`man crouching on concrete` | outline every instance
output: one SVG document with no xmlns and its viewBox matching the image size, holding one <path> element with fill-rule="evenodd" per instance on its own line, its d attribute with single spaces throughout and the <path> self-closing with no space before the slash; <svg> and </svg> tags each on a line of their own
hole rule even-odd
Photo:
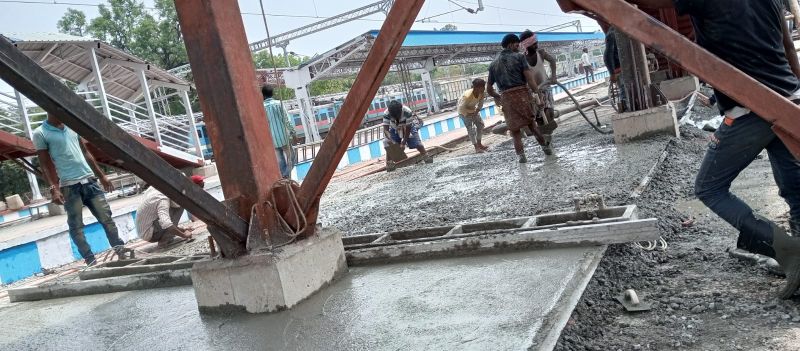
<svg viewBox="0 0 800 351">
<path fill-rule="evenodd" d="M 403 151 L 407 147 L 413 149 L 417 149 L 425 162 L 430 163 L 434 161 L 427 153 L 418 136 L 418 128 L 412 122 L 413 113 L 408 107 L 404 107 L 400 101 L 394 100 L 389 103 L 386 114 L 383 119 L 384 147 L 387 151 L 387 171 L 394 170 L 396 166 L 394 161 L 389 158 L 389 153 L 388 149 L 394 145 L 399 145 Z"/>
<path fill-rule="evenodd" d="M 192 234 L 179 228 L 178 224 L 183 213 L 184 209 L 152 186 L 145 191 L 143 200 L 137 209 L 136 216 L 136 223 L 137 231 L 141 239 L 148 242 L 157 243 L 159 248 L 163 248 L 171 244 L 176 237 L 187 239 L 192 239 Z M 204 177 L 197 175 L 191 177 L 192 182 L 204 188 Z"/>
</svg>

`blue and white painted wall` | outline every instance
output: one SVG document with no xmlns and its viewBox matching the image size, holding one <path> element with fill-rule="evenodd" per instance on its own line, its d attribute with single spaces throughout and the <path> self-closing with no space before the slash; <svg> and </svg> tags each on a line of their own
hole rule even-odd
<svg viewBox="0 0 800 351">
<path fill-rule="evenodd" d="M 6 284 L 29 277 L 46 269 L 52 269 L 82 259 L 68 232 L 68 228 L 65 217 L 61 225 L 45 229 L 30 235 L 25 235 L 0 243 L 0 283 Z M 110 245 L 102 227 L 93 216 L 84 217 L 84 234 L 93 251 L 97 253 L 110 249 Z M 135 208 L 127 208 L 125 209 L 116 209 L 114 219 L 121 239 L 126 242 L 139 238 L 135 225 Z M 180 222 L 188 222 L 188 217 L 185 212 Z"/>
<path fill-rule="evenodd" d="M 14 211 L 13 210 L 5 211 L 0 215 L 0 223 L 9 222 L 16 220 L 27 218 L 32 216 L 32 213 L 41 213 L 43 214 L 48 212 L 46 203 L 42 205 L 33 206 Z"/>
<path fill-rule="evenodd" d="M 379 139 L 370 143 L 348 149 L 337 167 L 339 169 L 365 161 L 376 159 L 385 155 L 385 150 L 383 147 L 383 140 Z M 452 112 L 445 116 L 429 121 L 419 130 L 420 139 L 424 141 L 465 127 L 463 123 L 456 112 Z M 304 179 L 309 170 L 313 160 L 304 162 L 298 163 L 292 171 L 292 179 L 299 181 Z M 480 112 L 482 119 L 486 119 L 497 114 L 498 112 L 495 105 L 492 103 L 486 105 Z"/>
</svg>

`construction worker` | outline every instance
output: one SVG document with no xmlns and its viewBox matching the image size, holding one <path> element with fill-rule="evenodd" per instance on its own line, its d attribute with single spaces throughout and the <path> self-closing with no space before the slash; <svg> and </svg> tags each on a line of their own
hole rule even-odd
<svg viewBox="0 0 800 351">
<path fill-rule="evenodd" d="M 185 210 L 165 195 L 153 187 L 149 187 L 144 193 L 142 201 L 138 207 L 136 213 L 136 226 L 139 237 L 145 241 L 157 243 L 159 248 L 163 248 L 174 242 L 175 237 L 190 240 L 193 234 L 178 227 L 179 222 Z M 204 187 L 204 177 L 197 175 L 190 176 L 191 181 L 200 187 Z"/>
<path fill-rule="evenodd" d="M 598 23 L 605 34 L 605 40 L 604 63 L 610 75 L 610 82 L 615 83 L 617 87 L 619 101 L 617 109 L 618 111 L 622 112 L 626 110 L 625 92 L 621 74 L 622 72 L 617 44 L 617 29 L 611 26 L 606 22 L 598 20 Z"/>
<path fill-rule="evenodd" d="M 515 149 L 519 163 L 526 163 L 527 159 L 522 141 L 523 128 L 529 128 L 539 144 L 544 148 L 545 141 L 534 120 L 534 115 L 532 107 L 532 98 L 529 89 L 534 92 L 539 92 L 533 74 L 524 55 L 519 53 L 520 38 L 514 34 L 506 34 L 502 40 L 501 45 L 503 49 L 490 65 L 488 78 L 487 91 L 502 107 L 507 127 L 513 137 Z M 500 93 L 494 90 L 495 83 Z"/>
<path fill-rule="evenodd" d="M 274 88 L 269 85 L 263 85 L 261 90 L 264 101 L 264 108 L 266 113 L 275 150 L 279 165 L 281 176 L 286 179 L 290 179 L 291 171 L 294 166 L 294 161 L 292 145 L 297 142 L 297 137 L 296 132 L 287 112 L 279 101 L 273 98 L 274 92 Z"/>
<path fill-rule="evenodd" d="M 737 243 L 738 249 L 775 258 L 785 273 L 788 282 L 780 294 L 785 298 L 791 297 L 800 285 L 800 238 L 796 237 L 800 234 L 800 163 L 771 129 L 771 123 L 761 118 L 746 107 L 719 91 L 715 91 L 718 106 L 725 116 L 724 121 L 712 138 L 696 179 L 695 193 L 702 202 L 740 232 Z M 784 3 L 780 0 L 707 0 L 701 1 L 679 0 L 633 0 L 641 7 L 655 8 L 674 7 L 680 15 L 690 15 L 694 24 L 696 40 L 699 45 L 781 95 L 793 101 L 800 101 L 800 66 L 784 16 Z M 774 176 L 780 195 L 788 203 L 790 210 L 790 228 L 795 237 L 788 236 L 785 230 L 770 220 L 756 214 L 747 204 L 730 192 L 730 186 L 734 179 L 765 149 L 768 153 Z"/>
<path fill-rule="evenodd" d="M 388 149 L 394 145 L 399 145 L 402 150 L 408 149 L 417 149 L 426 163 L 432 163 L 433 159 L 428 155 L 426 150 L 420 140 L 418 134 L 418 130 L 419 126 L 415 125 L 413 112 L 407 107 L 397 100 L 391 100 L 387 108 L 387 112 L 384 116 L 383 120 L 384 146 L 387 150 L 387 156 L 389 153 Z M 395 162 L 387 157 L 387 170 L 393 170 L 395 166 Z"/>
<path fill-rule="evenodd" d="M 63 204 L 67 213 L 67 221 L 70 236 L 86 264 L 90 266 L 96 263 L 94 254 L 84 235 L 83 206 L 87 207 L 102 226 L 110 245 L 120 258 L 133 257 L 133 250 L 125 248 L 112 217 L 112 213 L 103 191 L 113 191 L 113 186 L 86 147 L 78 134 L 63 124 L 55 115 L 48 113 L 47 118 L 33 133 L 33 141 L 45 179 L 50 185 L 49 190 L 53 203 Z M 98 185 L 98 179 L 102 187 Z"/>
<path fill-rule="evenodd" d="M 477 78 L 472 81 L 472 87 L 464 92 L 458 100 L 457 110 L 460 118 L 467 129 L 469 138 L 475 149 L 475 153 L 482 153 L 489 149 L 482 144 L 482 135 L 485 125 L 480 115 L 485 99 L 485 93 L 486 83 L 482 78 Z"/>
<path fill-rule="evenodd" d="M 552 134 L 558 125 L 555 119 L 554 99 L 552 92 L 551 85 L 557 84 L 556 69 L 556 58 L 549 54 L 543 49 L 539 48 L 536 34 L 529 30 L 520 33 L 520 48 L 532 70 L 535 82 L 539 89 L 538 94 L 534 94 L 534 110 L 535 120 L 543 135 L 545 142 L 544 152 L 548 155 L 553 154 L 552 143 Z M 549 63 L 550 71 L 550 76 L 548 77 L 545 65 L 545 61 Z"/>
<path fill-rule="evenodd" d="M 586 78 L 587 83 L 595 83 L 594 75 L 593 64 L 587 48 L 583 48 L 583 53 L 581 56 L 581 64 L 583 68 Z M 591 78 L 591 82 L 590 81 Z"/>
</svg>

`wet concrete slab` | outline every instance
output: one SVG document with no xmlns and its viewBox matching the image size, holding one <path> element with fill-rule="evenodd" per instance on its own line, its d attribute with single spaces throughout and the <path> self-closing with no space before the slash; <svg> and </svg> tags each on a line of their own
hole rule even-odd
<svg viewBox="0 0 800 351">
<path fill-rule="evenodd" d="M 272 314 L 199 315 L 191 286 L 12 304 L 0 309 L 0 318 L 8 328 L 0 328 L 0 349 L 76 350 L 80 349 L 149 350 L 321 350 L 344 349 L 353 350 L 448 349 L 503 350 L 523 349 L 555 340 L 602 254 L 603 247 L 527 251 L 351 268 L 347 275 L 291 310 Z"/>
</svg>

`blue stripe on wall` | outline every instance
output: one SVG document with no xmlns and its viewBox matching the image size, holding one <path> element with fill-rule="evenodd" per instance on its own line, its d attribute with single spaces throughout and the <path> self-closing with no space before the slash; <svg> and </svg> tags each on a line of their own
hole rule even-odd
<svg viewBox="0 0 800 351">
<path fill-rule="evenodd" d="M 28 209 L 20 210 L 18 213 L 20 218 L 24 217 L 28 217 L 31 216 L 31 211 L 29 207 Z"/>
<path fill-rule="evenodd" d="M 437 121 L 439 122 L 435 122 L 434 125 L 435 135 L 438 135 L 436 136 L 443 134 L 443 130 L 442 126 L 441 121 Z"/>
<path fill-rule="evenodd" d="M 353 148 L 348 150 L 347 151 L 348 163 L 350 164 L 354 164 L 360 162 L 361 160 L 360 154 L 358 148 Z"/>
<path fill-rule="evenodd" d="M 1 214 L 0 216 L 0 223 L 4 222 L 5 220 L 3 216 Z"/>
<path fill-rule="evenodd" d="M 496 111 L 495 113 L 495 106 L 493 105 L 489 107 L 489 114 L 491 115 L 495 115 Z"/>
<path fill-rule="evenodd" d="M 36 243 L 32 242 L 3 250 L 0 254 L 0 280 L 4 285 L 30 276 L 41 271 L 42 269 L 39 255 Z"/>
<path fill-rule="evenodd" d="M 483 119 L 484 118 L 487 116 L 487 109 L 483 109 L 480 111 L 480 115 Z"/>
<path fill-rule="evenodd" d="M 297 164 L 296 167 L 296 171 L 298 179 L 300 180 L 304 179 L 308 172 L 312 163 L 312 162 L 308 161 L 310 162 L 305 162 Z"/>
<path fill-rule="evenodd" d="M 423 126 L 419 131 L 420 136 L 421 140 L 426 140 L 430 138 L 429 126 Z"/>
<path fill-rule="evenodd" d="M 110 245 L 106 236 L 104 230 L 99 222 L 96 222 L 84 227 L 84 235 L 94 254 L 109 249 Z M 73 255 L 77 259 L 82 259 L 82 258 L 74 242 L 70 239 Z"/>
<path fill-rule="evenodd" d="M 453 118 L 449 119 L 447 121 L 448 130 L 453 130 L 457 127 L 455 127 L 455 122 Z"/>
<path fill-rule="evenodd" d="M 381 153 L 382 140 L 377 140 L 379 141 L 374 141 L 369 144 L 370 156 L 372 159 L 380 157 Z"/>
</svg>

